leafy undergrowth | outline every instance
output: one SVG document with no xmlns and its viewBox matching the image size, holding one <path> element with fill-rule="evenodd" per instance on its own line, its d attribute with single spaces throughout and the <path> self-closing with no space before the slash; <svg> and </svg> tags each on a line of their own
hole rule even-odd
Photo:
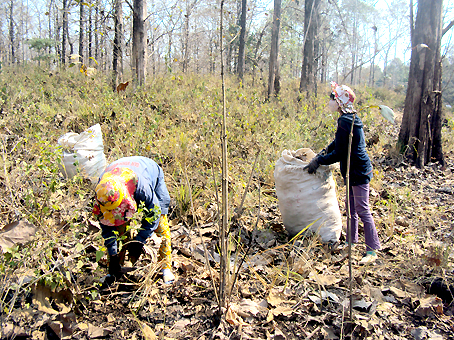
<svg viewBox="0 0 454 340">
<path fill-rule="evenodd" d="M 273 166 L 283 150 L 310 146 L 315 152 L 328 144 L 335 131 L 335 121 L 324 108 L 325 97 L 297 100 L 297 83 L 285 85 L 280 99 L 265 103 L 263 88 L 240 88 L 231 78 L 227 82 L 229 161 L 231 280 L 228 284 L 229 308 L 222 318 L 218 312 L 219 263 L 218 244 L 220 164 L 220 87 L 217 79 L 174 75 L 157 79 L 140 90 L 129 88 L 120 96 L 111 92 L 103 77 L 88 78 L 74 72 L 12 69 L 0 73 L 2 164 L 1 182 L 3 227 L 0 239 L 2 246 L 13 243 L 0 258 L 1 338 L 74 339 L 110 338 L 115 339 L 336 339 L 345 338 L 376 339 L 450 339 L 454 331 L 452 298 L 448 287 L 454 283 L 452 262 L 454 157 L 450 119 L 444 128 L 447 166 L 442 169 L 437 163 L 418 169 L 406 164 L 393 148 L 399 127 L 386 125 L 377 112 L 363 111 L 368 149 L 374 164 L 374 178 L 371 184 L 371 206 L 382 244 L 376 265 L 359 265 L 364 249 L 362 233 L 359 245 L 352 250 L 353 318 L 349 317 L 349 275 L 347 254 L 344 250 L 331 249 L 312 235 L 289 241 L 283 225 L 274 189 Z M 141 155 L 156 159 L 163 166 L 172 200 L 170 217 L 173 247 L 173 265 L 177 280 L 171 285 L 164 285 L 156 270 L 156 251 L 159 240 L 152 237 L 136 269 L 109 288 L 102 287 L 100 281 L 106 273 L 107 260 L 98 226 L 91 216 L 93 183 L 79 176 L 66 180 L 60 172 L 61 150 L 55 141 L 68 131 L 80 132 L 97 123 L 101 123 L 106 156 L 109 162 L 121 156 Z M 364 105 L 377 104 L 369 89 L 357 88 L 358 101 Z M 241 202 L 257 154 L 258 160 L 240 213 Z M 337 172 L 339 202 L 343 202 L 346 191 Z M 24 245 L 15 241 L 35 232 L 35 237 Z M 205 261 L 204 244 L 208 250 L 209 266 Z M 7 239 L 15 230 L 17 239 Z"/>
</svg>

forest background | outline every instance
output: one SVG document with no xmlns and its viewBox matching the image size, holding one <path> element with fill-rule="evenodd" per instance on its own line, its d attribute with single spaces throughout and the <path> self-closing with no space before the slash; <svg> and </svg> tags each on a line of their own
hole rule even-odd
<svg viewBox="0 0 454 340">
<path fill-rule="evenodd" d="M 145 20 L 145 78 L 140 86 L 133 60 L 133 4 L 128 1 L 104 2 L 51 1 L 47 2 L 3 1 L 0 11 L 1 76 L 2 182 L 2 219 L 9 228 L 24 224 L 36 227 L 38 236 L 29 245 L 9 248 L 1 260 L 1 323 L 39 332 L 57 332 L 69 310 L 77 312 L 77 339 L 91 333 L 85 322 L 105 324 L 105 314 L 117 313 L 107 324 L 115 323 L 117 334 L 126 329 L 132 337 L 147 324 L 162 338 L 180 321 L 198 314 L 181 338 L 193 338 L 219 325 L 212 320 L 216 291 L 211 284 L 217 277 L 205 271 L 196 225 L 204 225 L 203 240 L 209 247 L 211 265 L 218 270 L 219 234 L 212 227 L 219 223 L 220 145 L 219 141 L 223 104 L 221 79 L 220 8 L 216 1 L 147 2 Z M 451 311 L 438 300 L 425 301 L 422 296 L 400 294 L 409 282 L 421 291 L 424 281 L 439 278 L 452 283 L 452 210 L 453 98 L 452 83 L 454 72 L 452 29 L 443 34 L 441 55 L 443 63 L 443 145 L 447 160 L 444 167 L 431 162 L 420 170 L 410 166 L 394 149 L 408 85 L 410 45 L 409 4 L 403 1 L 379 3 L 359 1 L 322 2 L 318 39 L 305 39 L 305 3 L 295 1 L 282 2 L 278 60 L 280 87 L 276 100 L 267 100 L 268 72 L 272 41 L 272 4 L 247 3 L 243 77 L 240 76 L 240 15 L 243 2 L 225 1 L 223 45 L 229 167 L 229 203 L 234 215 L 230 247 L 237 259 L 244 257 L 253 270 L 239 273 L 237 290 L 230 280 L 232 299 L 260 296 L 280 306 L 298 300 L 293 309 L 258 316 L 256 331 L 260 339 L 282 327 L 290 338 L 310 335 L 323 325 L 342 338 L 345 309 L 339 304 L 319 305 L 307 297 L 323 287 L 344 300 L 348 285 L 344 260 L 331 256 L 316 239 L 303 251 L 294 249 L 287 242 L 277 206 L 273 177 L 274 165 L 283 150 L 309 146 L 317 152 L 332 140 L 337 122 L 325 109 L 330 80 L 350 84 L 357 94 L 357 108 L 384 103 L 396 111 L 396 125 L 387 124 L 374 109 L 361 111 L 369 152 L 374 164 L 371 203 L 384 247 L 378 269 L 355 267 L 355 289 L 376 288 L 385 294 L 396 294 L 368 316 L 374 323 L 356 327 L 358 333 L 372 335 L 387 332 L 386 338 L 409 337 L 418 325 L 442 329 L 445 335 L 452 334 Z M 174 267 L 181 280 L 168 291 L 157 287 L 154 278 L 135 288 L 139 293 L 117 301 L 122 293 L 102 297 L 98 283 L 105 272 L 106 258 L 99 233 L 91 218 L 92 184 L 79 176 L 65 180 L 60 172 L 61 150 L 55 141 L 67 131 L 81 132 L 96 123 L 102 125 L 107 160 L 138 153 L 157 160 L 164 168 L 173 200 L 171 217 L 174 246 Z M 316 81 L 308 92 L 301 91 L 300 80 L 305 42 L 313 45 Z M 48 313 L 46 298 L 57 309 L 62 292 L 71 292 L 65 306 L 44 321 L 31 321 L 21 314 L 24 309 Z M 443 28 L 452 22 L 453 4 L 445 1 L 442 14 Z M 146 311 L 136 322 L 122 324 L 124 315 L 134 321 L 139 310 Z M 337 175 L 339 203 L 346 191 Z M 301 330 L 294 321 L 306 317 L 308 328 Z M 268 257 L 254 264 L 250 252 Z M 231 320 L 239 332 L 244 325 L 239 318 Z M 288 295 L 276 302 L 273 289 Z M 54 292 L 40 301 L 45 287 Z M 163 307 L 169 291 L 172 307 Z M 359 294 L 372 303 L 376 297 Z M 404 286 L 388 288 L 396 280 Z M 252 249 L 243 248 L 251 239 Z"/>
<path fill-rule="evenodd" d="M 0 12 L 0 59 L 3 65 L 22 64 L 34 60 L 45 62 L 47 66 L 56 66 L 63 63 L 80 62 L 103 73 L 112 69 L 115 46 L 119 48 L 118 63 L 119 82 L 131 79 L 133 64 L 132 58 L 133 4 L 128 1 L 92 1 L 88 2 L 72 0 L 56 1 L 3 0 Z M 410 44 L 409 3 L 403 0 L 387 1 L 369 1 L 347 0 L 342 2 L 322 1 L 320 11 L 320 28 L 317 37 L 317 77 L 322 83 L 331 80 L 352 85 L 362 84 L 374 87 L 390 88 L 401 92 L 405 90 L 407 80 L 411 48 Z M 144 8 L 144 30 L 146 38 L 146 72 L 152 77 L 158 74 L 185 72 L 203 74 L 220 72 L 219 36 L 219 5 L 218 1 L 188 0 L 184 1 L 146 1 Z M 266 78 L 270 51 L 273 10 L 273 1 L 247 1 L 244 58 L 244 70 L 254 76 L 253 81 Z M 279 35 L 279 67 L 282 80 L 300 78 L 303 57 L 305 5 L 303 1 L 282 1 L 281 27 Z M 242 1 L 225 1 L 224 8 L 225 67 L 227 73 L 238 73 Z M 451 29 L 442 39 L 443 71 L 443 98 L 446 104 L 454 106 L 454 95 L 451 84 L 453 71 L 453 33 Z M 454 18 L 454 4 L 448 1 L 443 5 L 443 28 Z M 116 38 L 117 23 L 120 27 L 121 33 Z M 412 10 L 418 10 L 415 2 Z"/>
</svg>

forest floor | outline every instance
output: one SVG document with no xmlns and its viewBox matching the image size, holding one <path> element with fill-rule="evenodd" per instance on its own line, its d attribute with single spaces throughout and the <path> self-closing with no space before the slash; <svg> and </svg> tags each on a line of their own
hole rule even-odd
<svg viewBox="0 0 454 340">
<path fill-rule="evenodd" d="M 165 285 L 156 273 L 155 257 L 159 239 L 152 238 L 135 269 L 109 288 L 101 288 L 99 281 L 106 271 L 106 258 L 96 261 L 96 241 L 99 237 L 99 230 L 95 222 L 88 220 L 85 234 L 81 241 L 90 260 L 80 265 L 79 275 L 68 278 L 70 289 L 56 291 L 36 282 L 28 293 L 15 288 L 33 281 L 34 276 L 17 276 L 14 284 L 4 289 L 1 334 L 1 339 L 159 339 L 339 339 L 346 338 L 370 339 L 454 339 L 454 304 L 447 285 L 454 285 L 452 258 L 454 202 L 454 156 L 452 152 L 446 155 L 446 165 L 443 170 L 438 164 L 431 164 L 421 169 L 394 160 L 386 155 L 373 156 L 374 166 L 383 169 L 379 187 L 372 188 L 370 198 L 382 245 L 375 264 L 359 265 L 364 250 L 364 237 L 360 233 L 360 243 L 352 249 L 352 265 L 353 317 L 349 318 L 349 276 L 347 251 L 330 249 L 315 237 L 289 242 L 277 204 L 262 207 L 258 217 L 260 229 L 254 228 L 258 218 L 251 213 L 232 220 L 231 235 L 242 249 L 243 256 L 232 260 L 233 275 L 241 267 L 233 289 L 228 291 L 229 307 L 224 317 L 220 318 L 217 300 L 219 257 L 217 250 L 218 236 L 215 204 L 198 210 L 196 214 L 200 230 L 186 220 L 171 219 L 174 271 L 177 277 L 173 284 Z M 78 244 L 69 242 L 55 243 L 53 250 L 56 266 L 78 258 Z M 206 245 L 210 260 L 210 269 L 206 268 L 202 241 Z M 6 307 L 12 301 L 13 308 Z"/>
<path fill-rule="evenodd" d="M 317 108 L 295 99 L 299 83 L 283 87 L 282 101 L 264 102 L 260 90 L 238 87 L 234 80 L 228 85 L 229 117 L 229 189 L 232 207 L 238 207 L 250 173 L 251 156 L 260 148 L 261 153 L 242 214 L 232 208 L 229 236 L 231 270 L 225 291 L 227 308 L 219 309 L 219 213 L 215 191 L 217 186 L 213 162 L 220 154 L 217 132 L 221 100 L 218 83 L 207 79 L 171 76 L 156 80 L 136 93 L 133 89 L 121 96 L 113 93 L 102 77 L 86 78 L 78 72 L 21 72 L 13 69 L 1 74 L 3 85 L 0 112 L 0 136 L 2 144 L 0 184 L 2 221 L 5 225 L 0 231 L 0 337 L 4 339 L 276 339 L 454 339 L 454 304 L 450 289 L 454 284 L 454 154 L 452 146 L 452 115 L 446 127 L 445 168 L 434 162 L 420 169 L 406 163 L 392 152 L 399 129 L 398 124 L 389 128 L 373 111 L 363 113 L 368 149 L 375 170 L 370 193 L 370 204 L 382 247 L 374 264 L 360 265 L 365 250 L 364 237 L 360 224 L 360 242 L 352 250 L 352 278 L 350 282 L 348 253 L 344 250 L 331 248 L 314 236 L 307 235 L 297 240 L 290 240 L 283 224 L 272 176 L 276 155 L 289 145 L 309 145 L 315 150 L 325 146 L 334 133 L 336 121 L 328 114 L 320 114 L 326 104 L 323 95 L 317 98 Z M 107 259 L 99 227 L 91 215 L 93 193 L 90 185 L 79 179 L 65 180 L 58 169 L 61 150 L 55 148 L 56 139 L 68 131 L 80 132 L 96 123 L 102 124 L 106 159 L 135 154 L 156 158 L 162 162 L 173 201 L 169 215 L 172 236 L 174 284 L 164 285 L 155 261 L 160 239 L 151 237 L 145 248 L 146 252 L 120 281 L 105 289 L 100 282 L 107 272 Z M 344 225 L 346 221 L 344 204 L 345 190 L 339 171 L 334 170 L 338 199 Z M 378 101 L 365 89 L 357 87 L 358 105 L 369 105 Z M 371 89 L 373 93 L 389 100 L 396 92 Z M 194 211 L 186 198 L 195 198 Z M 378 141 L 372 137 L 376 133 L 384 140 Z M 350 316 L 350 295 L 353 302 Z"/>
</svg>

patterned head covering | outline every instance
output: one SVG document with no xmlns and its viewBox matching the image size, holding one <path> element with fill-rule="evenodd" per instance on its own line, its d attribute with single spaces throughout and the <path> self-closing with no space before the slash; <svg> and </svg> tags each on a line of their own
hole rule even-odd
<svg viewBox="0 0 454 340">
<path fill-rule="evenodd" d="M 332 95 L 334 95 L 333 99 L 337 102 L 343 113 L 354 113 L 355 111 L 353 104 L 356 98 L 355 93 L 348 86 L 344 85 L 339 86 L 338 84 L 332 81 L 331 86 Z"/>
<path fill-rule="evenodd" d="M 134 214 L 137 210 L 137 204 L 133 197 L 138 182 L 137 175 L 131 170 L 127 168 L 116 168 L 104 173 L 96 188 L 96 198 L 93 210 L 93 214 L 99 219 L 100 223 L 109 226 L 119 226 L 127 222 Z"/>
</svg>

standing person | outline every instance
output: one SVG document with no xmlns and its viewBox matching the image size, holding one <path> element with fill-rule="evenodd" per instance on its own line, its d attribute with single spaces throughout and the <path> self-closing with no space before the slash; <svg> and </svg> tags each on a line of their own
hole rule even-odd
<svg viewBox="0 0 454 340">
<path fill-rule="evenodd" d="M 351 227 L 351 239 L 352 243 L 358 243 L 358 215 L 364 225 L 364 229 L 366 248 L 366 255 L 362 258 L 361 263 L 369 263 L 375 261 L 380 245 L 378 235 L 373 218 L 370 211 L 369 202 L 369 183 L 372 177 L 372 165 L 369 157 L 367 153 L 363 128 L 363 124 L 359 116 L 356 115 L 353 126 L 353 135 L 351 147 L 349 183 L 350 185 L 349 191 Z M 354 93 L 348 86 L 344 85 L 340 86 L 334 82 L 331 82 L 331 94 L 328 106 L 331 112 L 339 112 L 338 125 L 334 141 L 325 149 L 310 161 L 306 168 L 310 174 L 315 173 L 319 165 L 329 165 L 340 161 L 341 173 L 345 182 L 347 167 L 347 158 L 349 138 L 353 120 L 353 116 L 356 112 L 353 106 L 353 103 L 356 97 Z"/>
<path fill-rule="evenodd" d="M 109 273 L 105 282 L 109 285 L 122 276 L 120 255 L 118 251 L 117 238 L 115 232 L 124 229 L 138 209 L 143 211 L 142 225 L 137 235 L 133 241 L 128 242 L 125 246 L 128 251 L 129 259 L 134 265 L 142 253 L 144 245 L 153 232 L 162 238 L 158 258 L 162 263 L 162 270 L 164 283 L 172 283 L 175 278 L 171 270 L 171 248 L 170 231 L 167 217 L 170 198 L 164 179 L 164 174 L 160 166 L 152 160 L 141 156 L 134 156 L 119 159 L 109 165 L 101 176 L 96 188 L 96 196 L 93 211 L 94 216 L 99 220 L 102 230 L 102 234 L 109 256 Z"/>
</svg>

